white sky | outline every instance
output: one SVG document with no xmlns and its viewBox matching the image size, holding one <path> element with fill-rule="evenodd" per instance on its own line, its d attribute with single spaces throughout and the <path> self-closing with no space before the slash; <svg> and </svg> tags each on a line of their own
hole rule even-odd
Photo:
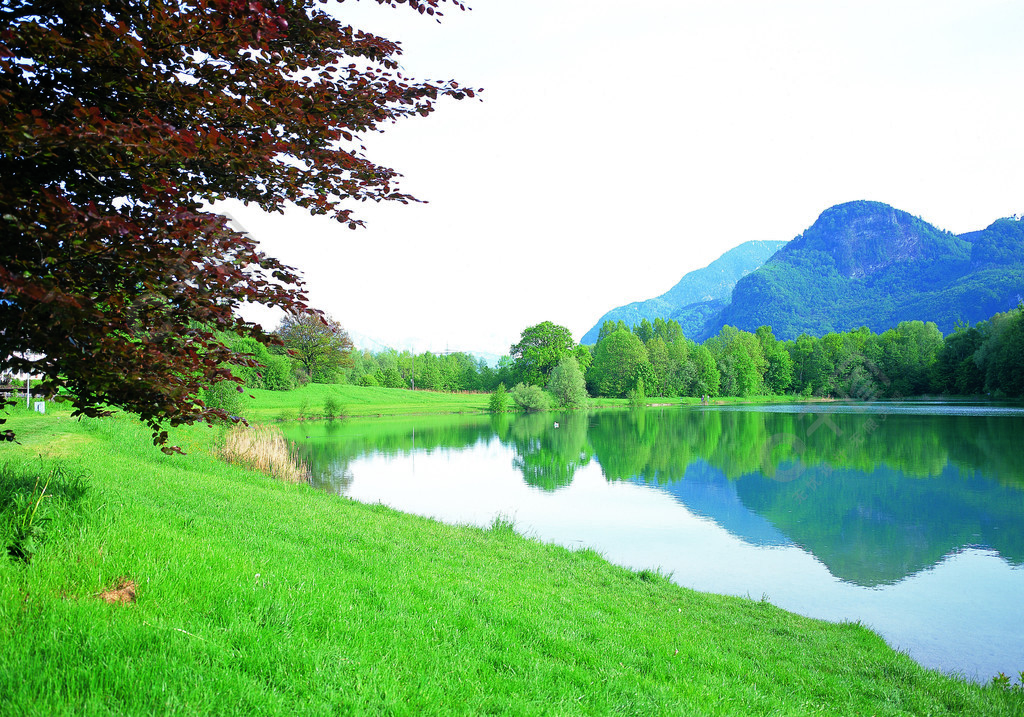
<svg viewBox="0 0 1024 717">
<path fill-rule="evenodd" d="M 1024 212 L 1024 3 L 1019 0 L 706 0 L 470 0 L 472 13 L 448 9 L 441 24 L 409 11 L 365 2 L 331 6 L 356 26 L 402 42 L 404 72 L 417 79 L 456 79 L 465 86 L 484 87 L 483 100 L 445 101 L 429 118 L 409 120 L 364 138 L 371 158 L 405 174 L 401 187 L 429 204 L 355 205 L 368 227 L 357 231 L 296 211 L 274 216 L 232 204 L 225 206 L 271 253 L 304 272 L 312 304 L 330 313 L 351 331 L 399 348 L 506 353 L 525 327 L 548 319 L 568 327 L 578 340 L 609 308 L 662 294 L 688 272 L 706 265 L 730 248 L 752 239 L 791 240 L 831 205 L 861 199 L 882 201 L 957 233 L 983 228 L 996 218 Z M 273 326 L 277 319 L 255 311 L 249 316 Z"/>
</svg>

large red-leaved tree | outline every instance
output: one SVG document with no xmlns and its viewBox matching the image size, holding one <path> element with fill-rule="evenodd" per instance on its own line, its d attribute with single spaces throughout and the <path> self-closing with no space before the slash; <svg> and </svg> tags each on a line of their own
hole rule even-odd
<svg viewBox="0 0 1024 717">
<path fill-rule="evenodd" d="M 44 391 L 67 393 L 78 414 L 99 415 L 115 406 L 136 413 L 152 427 L 157 444 L 167 443 L 163 426 L 227 417 L 196 398 L 200 387 L 231 376 L 224 362 L 250 364 L 217 341 L 214 332 L 228 330 L 269 342 L 272 337 L 236 316 L 241 303 L 254 302 L 296 313 L 307 309 L 297 271 L 260 252 L 254 241 L 205 208 L 215 201 L 231 197 L 279 212 L 287 201 L 355 227 L 361 222 L 351 214 L 351 200 L 414 200 L 395 186 L 396 172 L 367 158 L 359 136 L 403 117 L 430 114 L 438 97 L 475 96 L 455 82 L 412 81 L 398 71 L 398 44 L 358 30 L 326 14 L 316 0 L 273 2 L 229 0 L 93 0 L 89 2 L 9 1 L 0 8 L 0 370 L 42 375 Z M 412 10 L 437 16 L 441 0 L 406 0 Z"/>
</svg>

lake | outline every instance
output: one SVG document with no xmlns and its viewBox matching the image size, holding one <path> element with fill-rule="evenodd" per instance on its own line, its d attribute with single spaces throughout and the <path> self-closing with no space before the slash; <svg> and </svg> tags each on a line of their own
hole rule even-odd
<svg viewBox="0 0 1024 717">
<path fill-rule="evenodd" d="M 595 548 L 612 562 L 635 568 L 659 568 L 678 584 L 699 590 L 764 599 L 793 612 L 826 620 L 862 622 L 923 665 L 984 682 L 1000 672 L 1016 676 L 1024 665 L 1024 410 L 1016 405 L 876 401 L 870 404 L 819 403 L 790 405 L 677 407 L 563 413 L 368 419 L 286 425 L 285 432 L 297 456 L 309 465 L 315 486 L 350 498 L 455 523 L 489 526 L 497 516 L 512 520 L 520 533 L 567 546 Z"/>
</svg>

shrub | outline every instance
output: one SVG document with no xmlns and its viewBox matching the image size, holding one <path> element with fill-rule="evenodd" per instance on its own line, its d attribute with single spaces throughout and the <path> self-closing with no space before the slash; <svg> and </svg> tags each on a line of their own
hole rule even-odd
<svg viewBox="0 0 1024 717">
<path fill-rule="evenodd" d="M 265 389 L 280 391 L 290 390 L 296 386 L 296 378 L 292 368 L 292 362 L 288 357 L 281 355 L 268 355 L 264 371 L 263 380 Z"/>
<path fill-rule="evenodd" d="M 504 383 L 499 383 L 496 389 L 491 395 L 489 402 L 489 411 L 493 413 L 501 413 L 507 411 L 509 406 L 509 398 Z"/>
<path fill-rule="evenodd" d="M 237 383 L 227 380 L 223 380 L 215 383 L 202 391 L 201 397 L 207 407 L 212 408 L 222 409 L 230 416 L 240 416 L 243 406 L 243 394 L 242 387 Z"/>
<path fill-rule="evenodd" d="M 548 397 L 540 387 L 530 384 L 519 383 L 510 392 L 513 399 L 520 408 L 527 411 L 543 411 L 548 409 L 549 405 Z"/>
<path fill-rule="evenodd" d="M 333 394 L 328 394 L 324 403 L 324 415 L 328 420 L 332 420 L 338 416 L 343 415 L 345 408 Z"/>
<path fill-rule="evenodd" d="M 644 384 L 644 380 L 638 377 L 635 387 L 629 390 L 627 396 L 628 402 L 631 407 L 644 407 L 646 404 L 646 396 Z"/>
</svg>

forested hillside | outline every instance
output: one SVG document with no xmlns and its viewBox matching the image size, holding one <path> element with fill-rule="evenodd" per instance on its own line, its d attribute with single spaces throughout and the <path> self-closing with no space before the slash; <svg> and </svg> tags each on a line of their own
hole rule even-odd
<svg viewBox="0 0 1024 717">
<path fill-rule="evenodd" d="M 761 325 L 771 325 L 779 339 L 794 339 L 803 332 L 814 336 L 866 326 L 876 332 L 883 332 L 907 320 L 933 321 L 945 335 L 962 323 L 975 323 L 1016 306 L 1024 292 L 1024 220 L 1000 219 L 984 230 L 958 236 L 940 230 L 922 220 L 882 203 L 861 201 L 840 205 L 827 209 L 805 233 L 790 242 L 757 271 L 737 282 L 731 301 L 695 338 L 705 338 L 728 324 L 751 332 Z"/>
<path fill-rule="evenodd" d="M 985 229 L 956 236 L 909 214 L 879 202 L 857 201 L 830 207 L 803 234 L 788 242 L 746 242 L 703 269 L 687 274 L 673 289 L 658 297 L 613 309 L 585 334 L 581 343 L 594 344 L 605 321 L 623 322 L 628 329 L 658 318 L 677 321 L 686 337 L 702 342 L 728 325 L 752 332 L 762 325 L 772 326 L 779 339 L 794 339 L 802 333 L 816 336 L 865 326 L 879 334 L 905 321 L 933 321 L 945 335 L 961 324 L 973 324 L 1016 307 L 1024 296 L 1024 219 L 1001 218 Z"/>
</svg>

